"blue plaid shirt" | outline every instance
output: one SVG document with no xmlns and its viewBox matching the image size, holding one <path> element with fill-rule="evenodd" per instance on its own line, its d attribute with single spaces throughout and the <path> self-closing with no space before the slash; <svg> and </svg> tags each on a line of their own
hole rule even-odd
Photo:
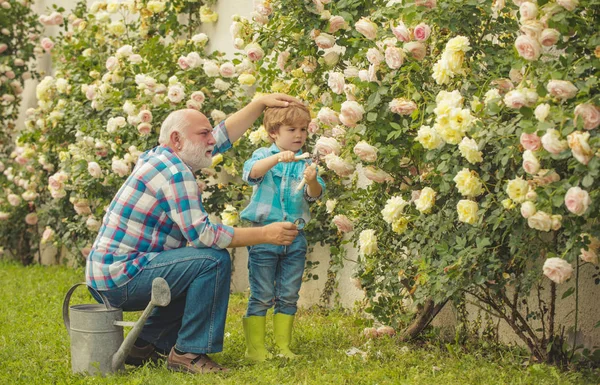
<svg viewBox="0 0 600 385">
<path fill-rule="evenodd" d="M 255 151 L 250 159 L 245 162 L 242 179 L 254 187 L 250 203 L 241 213 L 241 218 L 255 223 L 266 224 L 281 221 L 288 221 L 292 222 L 298 218 L 303 218 L 307 223 L 310 219 L 309 202 L 313 202 L 321 198 L 325 190 L 324 182 L 319 176 L 317 179 L 322 188 L 321 194 L 314 198 L 307 195 L 307 185 L 300 191 L 296 191 L 298 184 L 302 181 L 304 171 L 308 164 L 306 160 L 294 162 L 282 162 L 277 164 L 266 173 L 263 177 L 255 179 L 250 178 L 250 172 L 257 161 L 263 159 L 280 152 L 279 148 L 274 144 L 268 148 L 261 148 Z M 301 154 L 300 150 L 297 155 Z"/>
<path fill-rule="evenodd" d="M 124 285 L 143 269 L 156 255 L 163 251 L 183 247 L 189 242 L 193 247 L 222 249 L 228 247 L 233 237 L 233 228 L 211 223 L 201 201 L 201 195 L 193 171 L 167 146 L 158 146 L 142 154 L 131 174 L 122 186 L 109 206 L 98 235 L 88 256 L 86 267 L 86 280 L 88 285 L 99 290 L 106 290 Z M 216 141 L 213 154 L 223 152 L 231 147 L 225 125 L 223 121 L 212 131 Z"/>
</svg>

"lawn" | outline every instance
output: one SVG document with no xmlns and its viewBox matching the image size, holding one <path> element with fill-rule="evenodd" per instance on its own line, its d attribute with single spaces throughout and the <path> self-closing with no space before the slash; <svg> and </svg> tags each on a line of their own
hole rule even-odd
<svg viewBox="0 0 600 385">
<path fill-rule="evenodd" d="M 213 356 L 216 361 L 232 369 L 230 373 L 219 375 L 191 375 L 171 372 L 162 364 L 156 367 L 147 366 L 141 368 L 127 367 L 126 373 L 105 377 L 88 377 L 71 374 L 69 338 L 62 321 L 61 309 L 63 298 L 70 286 L 83 280 L 83 270 L 60 267 L 24 267 L 0 261 L 0 301 L 2 308 L 0 315 L 0 384 L 242 384 L 526 384 L 600 384 L 600 372 L 562 372 L 553 367 L 539 364 L 527 364 L 529 358 L 523 350 L 512 348 L 486 350 L 472 347 L 467 351 L 458 346 L 447 347 L 443 344 L 406 344 L 389 337 L 369 341 L 360 334 L 366 321 L 340 310 L 323 311 L 318 309 L 300 310 L 298 314 L 293 347 L 303 357 L 294 361 L 275 359 L 262 364 L 251 365 L 243 360 L 244 342 L 241 320 L 247 299 L 239 294 L 231 297 L 226 333 L 224 352 Z M 82 288 L 71 303 L 89 303 L 93 300 Z M 126 313 L 126 320 L 137 320 L 137 314 Z"/>
</svg>

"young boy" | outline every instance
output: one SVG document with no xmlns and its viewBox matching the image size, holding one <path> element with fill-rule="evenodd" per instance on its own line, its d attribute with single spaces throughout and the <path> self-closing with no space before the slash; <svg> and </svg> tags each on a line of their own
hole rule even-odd
<svg viewBox="0 0 600 385">
<path fill-rule="evenodd" d="M 317 176 L 316 168 L 310 167 L 305 160 L 296 160 L 307 138 L 307 127 L 310 121 L 310 113 L 305 106 L 296 103 L 284 108 L 270 108 L 265 111 L 263 122 L 273 144 L 255 151 L 250 159 L 244 163 L 243 179 L 254 186 L 252 198 L 247 208 L 242 211 L 241 218 L 252 222 L 254 226 L 261 226 L 280 221 L 307 223 L 310 219 L 309 204 L 320 198 L 325 188 L 323 180 Z M 301 231 L 290 246 L 277 246 L 266 244 L 259 244 L 248 248 L 249 252 L 248 263 L 250 288 L 251 292 L 246 315 L 243 320 L 247 348 L 245 354 L 247 358 L 256 361 L 263 361 L 272 356 L 265 347 L 265 316 L 268 309 L 274 306 L 274 314 L 273 321 L 275 342 L 282 356 L 294 359 L 295 355 L 289 348 L 293 322 L 296 311 L 305 263 L 307 243 L 304 233 Z M 299 189 L 304 177 L 306 184 Z"/>
</svg>

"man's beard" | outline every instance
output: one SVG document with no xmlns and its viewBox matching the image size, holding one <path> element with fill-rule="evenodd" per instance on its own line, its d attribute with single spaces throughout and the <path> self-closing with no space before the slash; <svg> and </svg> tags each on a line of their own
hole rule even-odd
<svg viewBox="0 0 600 385">
<path fill-rule="evenodd" d="M 183 162 L 190 166 L 194 172 L 212 165 L 212 157 L 207 157 L 206 152 L 210 150 L 212 146 L 205 146 L 201 144 L 195 145 L 190 140 L 186 140 L 183 145 L 182 151 L 180 149 L 179 155 Z"/>
</svg>

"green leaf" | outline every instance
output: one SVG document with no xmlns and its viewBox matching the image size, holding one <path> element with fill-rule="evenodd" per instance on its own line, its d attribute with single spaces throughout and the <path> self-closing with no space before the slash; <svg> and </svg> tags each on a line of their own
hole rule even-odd
<svg viewBox="0 0 600 385">
<path fill-rule="evenodd" d="M 592 186 L 594 182 L 594 178 L 590 175 L 589 174 L 585 176 L 582 181 L 582 186 L 584 187 L 588 187 Z"/>
<path fill-rule="evenodd" d="M 573 286 L 563 293 L 563 294 L 561 298 L 564 299 L 568 297 L 574 293 L 575 289 Z"/>
</svg>

